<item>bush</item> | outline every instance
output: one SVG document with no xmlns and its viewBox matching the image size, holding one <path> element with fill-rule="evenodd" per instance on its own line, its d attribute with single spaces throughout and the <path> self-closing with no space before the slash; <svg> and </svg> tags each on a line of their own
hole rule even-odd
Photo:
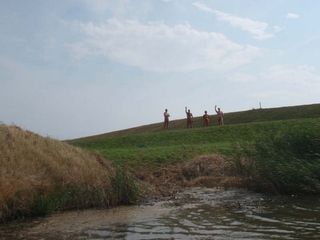
<svg viewBox="0 0 320 240">
<path fill-rule="evenodd" d="M 136 203 L 138 196 L 138 188 L 136 184 L 135 180 L 129 173 L 125 171 L 122 167 L 118 166 L 116 169 L 116 171 L 115 175 L 111 178 L 112 190 L 113 191 L 112 195 L 114 199 L 114 201 L 118 204 L 131 204 Z"/>
<path fill-rule="evenodd" d="M 252 186 L 259 190 L 265 190 L 288 194 L 307 193 L 320 193 L 320 133 L 314 132 L 310 130 L 297 129 L 293 129 L 273 135 L 266 135 L 257 139 L 253 145 L 243 146 L 242 156 L 235 161 L 238 165 L 238 169 L 242 170 L 241 174 L 246 174 L 254 179 Z"/>
</svg>

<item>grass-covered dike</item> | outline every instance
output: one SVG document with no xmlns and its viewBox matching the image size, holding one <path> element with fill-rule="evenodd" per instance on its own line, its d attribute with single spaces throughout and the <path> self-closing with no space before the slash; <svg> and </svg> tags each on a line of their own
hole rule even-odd
<svg viewBox="0 0 320 240">
<path fill-rule="evenodd" d="M 166 132 L 160 132 L 149 134 L 140 134 L 107 138 L 102 141 L 79 142 L 79 146 L 84 147 L 97 152 L 112 160 L 117 165 L 130 167 L 134 170 L 143 167 L 152 170 L 166 166 L 190 161 L 202 155 L 217 154 L 225 156 L 234 166 L 234 174 L 247 179 L 247 183 L 243 186 L 259 191 L 287 194 L 320 194 L 320 118 L 314 119 L 285 120 L 233 125 L 228 126 Z"/>
<path fill-rule="evenodd" d="M 320 111 L 319 104 L 305 106 L 287 107 L 272 109 L 262 109 L 226 114 L 226 125 L 221 127 L 215 126 L 203 129 L 198 121 L 196 129 L 184 129 L 185 120 L 178 120 L 173 123 L 169 131 L 161 129 L 161 124 L 154 124 L 107 134 L 88 137 L 71 141 L 72 144 L 94 151 L 113 161 L 116 165 L 125 166 L 134 170 L 144 168 L 152 171 L 167 166 L 179 164 L 194 160 L 203 155 L 218 154 L 223 156 L 231 162 L 234 169 L 233 174 L 246 179 L 244 186 L 259 191 L 287 194 L 319 194 L 320 157 L 320 147 L 319 143 L 320 133 Z"/>
</svg>

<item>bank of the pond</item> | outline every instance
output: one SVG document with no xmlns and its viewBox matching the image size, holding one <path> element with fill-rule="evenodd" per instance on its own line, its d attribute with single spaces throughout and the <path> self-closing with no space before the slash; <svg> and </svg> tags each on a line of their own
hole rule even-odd
<svg viewBox="0 0 320 240">
<path fill-rule="evenodd" d="M 92 142 L 78 143 L 84 148 L 88 147 L 90 151 L 32 133 L 13 126 L 0 125 L 0 222 L 21 217 L 44 215 L 59 210 L 99 207 L 104 208 L 124 204 L 134 203 L 138 200 L 172 195 L 188 187 L 238 187 L 252 189 L 256 191 L 286 194 L 320 194 L 320 126 L 319 119 L 307 119 L 228 126 L 217 128 L 171 131 L 162 133 L 146 134 L 108 139 Z M 108 157 L 108 151 L 119 153 L 117 159 L 112 158 L 112 163 L 101 156 Z M 133 157 L 123 161 L 124 157 L 132 150 Z M 143 154 L 155 150 L 149 157 Z M 225 154 L 220 153 L 222 148 L 226 148 Z M 177 149 L 183 150 L 182 155 L 176 158 L 181 153 Z"/>
<path fill-rule="evenodd" d="M 138 176 L 146 172 L 142 177 L 158 186 L 157 179 L 159 179 L 159 185 L 163 185 L 166 179 L 171 179 L 168 187 L 162 189 L 170 189 L 172 185 L 186 185 L 184 174 L 176 174 L 182 166 L 196 160 L 201 156 L 223 156 L 232 167 L 232 176 L 248 184 L 241 185 L 257 191 L 287 194 L 320 194 L 320 118 L 310 118 L 308 119 L 301 119 L 240 124 L 205 128 L 174 130 L 157 132 L 141 133 L 132 133 L 117 135 L 93 137 L 71 141 L 71 143 L 98 153 L 109 159 L 116 165 L 125 166 Z M 202 176 L 203 180 L 209 176 Z M 216 185 L 217 180 L 213 181 Z"/>
<path fill-rule="evenodd" d="M 87 151 L 53 139 L 43 137 L 15 126 L 0 125 L 0 222 L 6 221 L 19 218 L 44 215 L 58 210 L 88 208 L 93 207 L 107 207 L 134 202 L 137 196 L 135 185 L 131 178 L 121 170 L 114 169 L 110 163 L 98 155 L 90 153 Z"/>
<path fill-rule="evenodd" d="M 238 173 L 242 176 L 250 178 L 254 181 L 250 185 L 254 190 L 266 192 L 271 192 L 285 194 L 320 194 L 320 131 L 315 128 L 301 128 L 295 127 L 275 134 L 271 132 L 264 135 L 258 138 L 251 144 L 242 145 L 237 152 L 239 154 L 233 158 Z"/>
<path fill-rule="evenodd" d="M 152 198 L 158 198 L 170 196 L 174 196 L 178 192 L 182 191 L 186 188 L 195 187 L 208 187 L 231 188 L 246 188 L 248 185 L 248 178 L 239 174 L 238 173 L 233 160 L 221 155 L 214 154 L 212 155 L 203 155 L 188 161 L 164 166 L 157 168 L 149 168 L 141 167 L 134 170 L 133 174 L 140 186 L 141 192 L 145 199 Z"/>
</svg>

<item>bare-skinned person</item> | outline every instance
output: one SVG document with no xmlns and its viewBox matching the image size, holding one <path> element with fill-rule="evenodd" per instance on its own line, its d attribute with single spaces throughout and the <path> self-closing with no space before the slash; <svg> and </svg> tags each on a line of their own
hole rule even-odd
<svg viewBox="0 0 320 240">
<path fill-rule="evenodd" d="M 207 112 L 208 111 L 205 111 L 203 117 L 203 125 L 204 127 L 208 127 L 209 126 L 210 118 Z"/>
<path fill-rule="evenodd" d="M 187 110 L 187 107 L 185 107 L 185 111 L 187 118 L 187 128 L 192 128 L 193 126 L 193 116 L 191 112 L 190 113 L 190 109 Z"/>
<path fill-rule="evenodd" d="M 165 111 L 163 115 L 164 115 L 164 128 L 167 129 L 168 129 L 169 124 L 169 120 L 170 114 L 169 114 L 167 109 L 165 109 Z"/>
<path fill-rule="evenodd" d="M 221 109 L 215 105 L 215 111 L 217 115 L 218 126 L 219 125 L 224 125 L 224 115 Z"/>
</svg>

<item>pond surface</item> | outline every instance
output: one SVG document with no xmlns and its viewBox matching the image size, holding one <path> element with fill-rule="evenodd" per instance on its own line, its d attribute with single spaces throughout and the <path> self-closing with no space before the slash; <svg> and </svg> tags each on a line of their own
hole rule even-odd
<svg viewBox="0 0 320 240">
<path fill-rule="evenodd" d="M 320 197 L 307 198 L 287 197 L 270 197 L 242 190 L 230 190 L 199 188 L 194 188 L 182 192 L 172 199 L 160 202 L 145 204 L 140 206 L 122 207 L 106 210 L 89 210 L 73 212 L 60 213 L 44 218 L 37 219 L 24 223 L 4 225 L 0 226 L 0 239 L 7 239 L 11 240 L 20 239 L 152 239 L 286 239 L 320 239 Z"/>
</svg>

